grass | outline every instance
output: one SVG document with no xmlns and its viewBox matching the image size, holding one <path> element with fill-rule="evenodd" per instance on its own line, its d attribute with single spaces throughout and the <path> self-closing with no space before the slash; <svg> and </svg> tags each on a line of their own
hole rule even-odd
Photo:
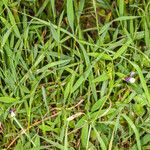
<svg viewBox="0 0 150 150">
<path fill-rule="evenodd" d="M 106 0 L 66 0 L 62 1 L 56 0 L 39 0 L 27 1 L 1 0 L 0 3 L 0 103 L 0 149 L 10 149 L 19 150 L 23 149 L 38 150 L 42 149 L 81 150 L 150 150 L 150 117 L 149 113 L 150 109 L 150 4 L 149 0 L 118 0 L 114 1 Z M 127 81 L 127 77 L 136 79 L 134 83 Z"/>
</svg>

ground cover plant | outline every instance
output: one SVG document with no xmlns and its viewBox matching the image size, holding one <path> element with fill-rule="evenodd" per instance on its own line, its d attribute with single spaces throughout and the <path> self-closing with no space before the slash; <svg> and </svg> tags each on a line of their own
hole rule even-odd
<svg viewBox="0 0 150 150">
<path fill-rule="evenodd" d="M 42 149 L 55 150 L 59 149 L 64 150 L 150 150 L 150 53 L 150 0 L 1 0 L 0 3 L 0 145 L 1 149 L 28 150 L 38 150 Z"/>
</svg>

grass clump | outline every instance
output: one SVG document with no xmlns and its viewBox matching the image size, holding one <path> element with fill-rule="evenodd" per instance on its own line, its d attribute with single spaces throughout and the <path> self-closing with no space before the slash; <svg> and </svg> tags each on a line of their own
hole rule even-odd
<svg viewBox="0 0 150 150">
<path fill-rule="evenodd" d="M 150 101 L 150 19 L 150 2 L 147 0 L 119 0 L 115 1 L 105 0 L 66 0 L 62 1 L 56 0 L 41 0 L 27 1 L 1 0 L 0 5 L 0 107 L 0 145 L 1 149 L 13 149 L 17 150 L 24 149 L 47 149 L 78 150 L 108 150 L 106 149 L 122 150 L 126 149 L 133 150 L 150 149 L 150 117 L 149 113 Z"/>
</svg>

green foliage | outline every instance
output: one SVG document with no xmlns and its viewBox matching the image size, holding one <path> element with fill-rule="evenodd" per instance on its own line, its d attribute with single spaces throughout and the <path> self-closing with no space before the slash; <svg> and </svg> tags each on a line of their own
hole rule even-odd
<svg viewBox="0 0 150 150">
<path fill-rule="evenodd" d="M 13 149 L 17 150 L 26 149 L 37 150 L 41 149 L 84 150 L 107 150 L 105 149 L 124 150 L 129 149 L 133 150 L 150 149 L 150 70 L 150 2 L 147 0 L 118 0 L 114 1 L 108 0 L 67 0 L 63 1 L 59 0 L 1 0 L 0 3 L 0 103 L 0 149 Z M 135 78 L 135 82 L 131 82 L 130 77 Z"/>
</svg>

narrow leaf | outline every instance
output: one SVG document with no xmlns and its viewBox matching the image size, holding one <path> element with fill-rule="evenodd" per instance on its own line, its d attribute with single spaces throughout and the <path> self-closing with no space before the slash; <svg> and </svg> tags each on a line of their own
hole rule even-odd
<svg viewBox="0 0 150 150">
<path fill-rule="evenodd" d="M 93 112 L 97 110 L 101 107 L 102 107 L 105 102 L 107 99 L 107 97 L 104 97 L 100 99 L 92 106 L 91 111 Z"/>
<path fill-rule="evenodd" d="M 88 140 L 88 131 L 89 129 L 88 124 L 85 124 L 82 129 L 81 134 L 81 142 L 83 147 L 86 148 Z"/>
<path fill-rule="evenodd" d="M 10 21 L 10 22 L 15 33 L 18 38 L 22 38 L 21 37 L 18 27 L 17 27 L 15 19 L 12 13 L 9 8 L 7 8 L 8 14 Z"/>
<path fill-rule="evenodd" d="M 42 72 L 46 71 L 50 68 L 61 64 L 67 63 L 71 60 L 69 59 L 67 60 L 62 60 L 54 62 L 52 62 L 46 65 L 40 69 L 37 70 L 37 74 L 41 73 Z"/>
<path fill-rule="evenodd" d="M 0 97 L 0 102 L 7 103 L 12 103 L 18 101 L 18 99 L 17 98 L 5 97 Z"/>
<path fill-rule="evenodd" d="M 2 43 L 1 47 L 3 47 L 7 41 L 11 32 L 11 29 L 9 29 L 4 35 L 2 39 Z"/>
<path fill-rule="evenodd" d="M 67 0 L 67 15 L 69 24 L 72 30 L 73 32 L 74 30 L 74 11 L 73 4 L 73 0 Z"/>
<path fill-rule="evenodd" d="M 114 55 L 113 59 L 115 59 L 121 56 L 125 51 L 131 43 L 133 41 L 130 40 L 128 41 L 126 41 L 128 42 L 124 44 Z"/>
<path fill-rule="evenodd" d="M 141 150 L 141 144 L 140 139 L 140 135 L 137 128 L 136 127 L 132 121 L 127 115 L 123 114 L 122 113 L 123 118 L 125 118 L 128 123 L 133 130 L 134 131 L 137 143 L 138 150 Z"/>
</svg>

